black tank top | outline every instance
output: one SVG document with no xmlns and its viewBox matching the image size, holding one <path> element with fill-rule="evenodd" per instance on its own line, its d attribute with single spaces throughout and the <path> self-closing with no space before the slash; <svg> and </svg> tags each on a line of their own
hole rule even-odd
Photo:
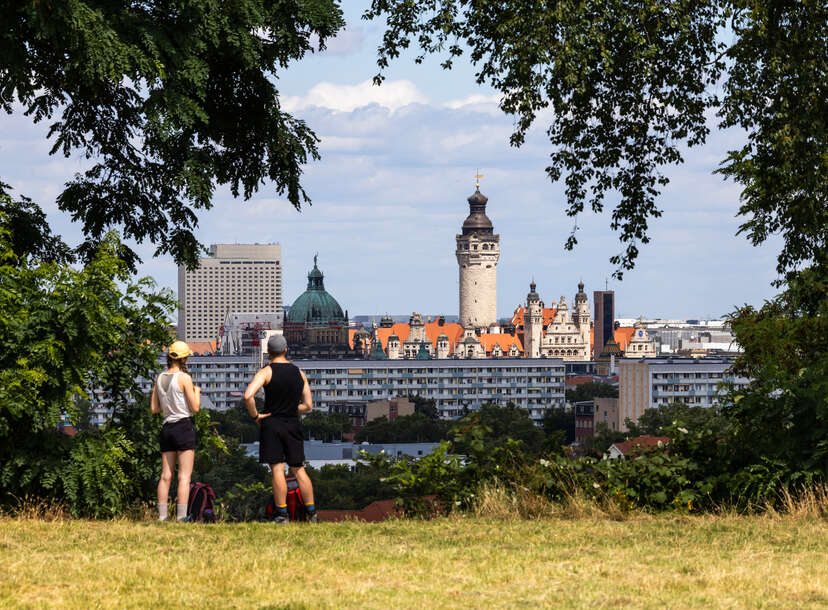
<svg viewBox="0 0 828 610">
<path fill-rule="evenodd" d="M 298 406 L 302 399 L 302 392 L 304 388 L 304 381 L 298 367 L 291 363 L 270 363 L 272 373 L 270 382 L 264 386 L 265 396 L 265 404 L 262 413 L 270 413 L 274 416 L 286 418 L 298 418 Z"/>
</svg>

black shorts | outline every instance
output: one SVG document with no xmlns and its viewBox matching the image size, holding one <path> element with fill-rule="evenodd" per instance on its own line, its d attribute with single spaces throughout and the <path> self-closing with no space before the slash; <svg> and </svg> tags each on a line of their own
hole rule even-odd
<svg viewBox="0 0 828 610">
<path fill-rule="evenodd" d="M 290 466 L 298 467 L 304 465 L 304 442 L 301 424 L 299 418 L 283 418 L 271 416 L 261 420 L 260 435 L 260 451 L 259 462 L 269 464 L 286 463 Z"/>
<path fill-rule="evenodd" d="M 196 443 L 194 422 L 192 418 L 186 418 L 169 423 L 165 423 L 162 427 L 160 434 L 160 447 L 162 453 L 174 451 L 178 452 L 189 450 L 194 450 Z"/>
</svg>

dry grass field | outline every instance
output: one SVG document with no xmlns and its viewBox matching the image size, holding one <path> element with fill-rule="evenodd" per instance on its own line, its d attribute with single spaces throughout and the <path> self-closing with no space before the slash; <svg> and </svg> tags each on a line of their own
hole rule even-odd
<svg viewBox="0 0 828 610">
<path fill-rule="evenodd" d="M 162 524 L 152 522 L 21 519 L 0 518 L 0 605 L 7 607 L 108 607 L 427 608 L 549 607 L 580 608 L 825 608 L 828 604 L 828 522 L 815 516 L 641 516 L 618 520 L 603 518 L 492 519 L 455 517 L 430 521 L 396 520 L 375 524 L 351 522 L 279 526 L 259 523 L 206 525 Z"/>
</svg>

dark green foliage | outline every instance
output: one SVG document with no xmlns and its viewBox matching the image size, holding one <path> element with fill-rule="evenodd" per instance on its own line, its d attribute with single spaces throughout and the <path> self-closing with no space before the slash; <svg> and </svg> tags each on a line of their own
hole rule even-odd
<svg viewBox="0 0 828 610">
<path fill-rule="evenodd" d="M 566 389 L 565 394 L 566 401 L 570 403 L 593 400 L 598 397 L 618 397 L 618 387 L 611 384 L 596 382 L 589 382 L 578 385 L 571 389 Z"/>
<path fill-rule="evenodd" d="M 439 411 L 436 405 L 436 401 L 432 399 L 426 399 L 416 395 L 408 397 L 414 403 L 415 413 L 423 415 L 435 422 L 439 420 Z"/>
<path fill-rule="evenodd" d="M 824 2 L 785 1 L 748 3 L 737 0 L 681 0 L 676 2 L 611 0 L 599 2 L 517 0 L 495 3 L 466 0 L 373 0 L 364 19 L 385 19 L 385 35 L 378 51 L 379 83 L 392 60 L 412 44 L 419 46 L 418 64 L 426 54 L 443 54 L 446 69 L 466 51 L 477 69 L 476 81 L 489 84 L 502 94 L 500 109 L 516 118 L 511 143 L 519 147 L 539 113 L 547 109 L 552 118 L 546 130 L 551 146 L 547 174 L 553 182 L 564 177 L 568 216 L 576 216 L 586 208 L 602 213 L 606 200 L 614 201 L 611 224 L 625 248 L 611 258 L 617 278 L 634 265 L 640 244 L 648 243 L 648 220 L 662 215 L 656 200 L 667 181 L 662 168 L 683 162 L 682 147 L 703 144 L 709 134 L 709 111 L 718 110 L 721 128 L 736 126 L 747 132 L 747 144 L 729 154 L 720 171 L 743 186 L 740 214 L 748 219 L 740 228 L 756 246 L 781 233 L 784 244 L 777 260 L 780 273 L 823 258 L 828 246 L 828 61 L 828 5 Z M 575 246 L 577 223 L 565 246 Z"/>
<path fill-rule="evenodd" d="M 595 425 L 594 432 L 594 436 L 590 438 L 586 438 L 584 444 L 586 454 L 600 457 L 604 455 L 611 445 L 617 442 L 624 441 L 628 434 L 618 431 L 611 430 L 606 422 L 599 422 Z"/>
<path fill-rule="evenodd" d="M 711 407 L 691 406 L 684 403 L 672 403 L 668 405 L 659 405 L 655 408 L 646 409 L 637 422 L 625 421 L 628 432 L 627 436 L 633 437 L 643 435 L 661 436 L 665 435 L 668 429 L 674 426 L 681 426 L 696 429 L 710 429 L 712 434 L 718 435 L 719 439 L 729 436 L 729 423 L 721 414 L 718 407 Z"/>
<path fill-rule="evenodd" d="M 747 306 L 736 311 L 730 320 L 733 331 L 744 351 L 736 360 L 733 372 L 753 379 L 748 387 L 740 390 L 728 387 L 723 413 L 733 424 L 733 441 L 736 465 L 743 469 L 746 481 L 759 477 L 759 487 L 765 487 L 781 473 L 777 486 L 787 483 L 802 484 L 814 478 L 828 480 L 828 318 L 828 259 L 820 264 L 788 276 L 788 289 L 759 309 Z"/>
<path fill-rule="evenodd" d="M 574 410 L 569 410 L 559 407 L 555 407 L 546 410 L 543 421 L 543 429 L 547 436 L 556 443 L 562 440 L 561 445 L 568 445 L 574 442 L 576 425 Z"/>
<path fill-rule="evenodd" d="M 235 439 L 241 443 L 252 443 L 259 440 L 259 426 L 250 418 L 242 399 L 235 406 L 224 411 L 211 411 L 210 415 L 215 432 L 226 439 Z M 259 397 L 256 400 L 257 409 L 263 406 L 263 399 Z"/>
<path fill-rule="evenodd" d="M 192 480 L 206 483 L 212 487 L 217 498 L 223 498 L 237 485 L 248 486 L 260 483 L 270 486 L 271 477 L 268 469 L 255 458 L 249 457 L 241 447 L 236 439 L 228 438 L 224 440 L 225 446 L 212 448 L 201 442 L 194 469 Z M 211 411 L 209 415 L 215 415 Z"/>
<path fill-rule="evenodd" d="M 806 264 L 818 262 L 825 265 L 828 254 L 828 94 L 828 3 L 821 1 L 778 0 L 773 2 L 731 2 L 734 9 L 731 25 L 733 43 L 727 50 L 727 74 L 720 112 L 723 127 L 739 127 L 747 133 L 747 142 L 738 149 L 730 151 L 719 172 L 742 187 L 739 215 L 748 218 L 738 229 L 755 245 L 763 244 L 773 235 L 782 235 L 782 249 L 777 259 L 777 270 L 780 274 L 799 269 Z"/>
<path fill-rule="evenodd" d="M 268 503 L 272 497 L 272 489 L 270 483 L 257 482 L 252 484 L 236 484 L 226 492 L 216 497 L 217 514 L 219 518 L 229 521 L 259 521 L 268 519 L 266 508 Z"/>
<path fill-rule="evenodd" d="M 400 416 L 390 421 L 385 415 L 369 422 L 355 434 L 355 442 L 383 443 L 404 442 L 438 442 L 446 438 L 451 425 L 449 421 L 435 420 L 421 413 L 417 413 L 407 416 Z"/>
<path fill-rule="evenodd" d="M 317 411 L 312 411 L 302 418 L 302 426 L 307 440 L 311 438 L 327 442 L 331 442 L 335 440 L 341 440 L 343 433 L 351 432 L 352 426 L 351 421 L 347 414 L 339 413 L 324 413 Z"/>
<path fill-rule="evenodd" d="M 10 262 L 14 264 L 37 261 L 51 262 L 66 264 L 75 262 L 76 258 L 71 249 L 57 236 L 52 235 L 44 213 L 32 200 L 24 196 L 14 199 L 9 192 L 10 186 L 0 182 L 0 213 L 4 218 L 3 224 L 9 231 L 11 249 L 17 257 L 17 262 Z"/>
<path fill-rule="evenodd" d="M 375 500 L 394 499 L 395 493 L 390 483 L 384 479 L 388 473 L 380 468 L 370 468 L 360 464 L 353 467 L 342 465 L 324 465 L 320 469 L 306 468 L 313 482 L 316 507 L 327 509 L 360 510 Z"/>
<path fill-rule="evenodd" d="M 469 414 L 456 422 L 450 434 L 453 442 L 453 450 L 464 455 L 471 455 L 478 452 L 477 443 L 483 443 L 479 454 L 493 453 L 496 448 L 504 446 L 509 439 L 518 442 L 526 453 L 531 456 L 538 455 L 543 451 L 545 438 L 542 430 L 535 426 L 525 410 L 510 403 L 504 407 L 493 404 L 484 404 L 480 409 Z M 484 430 L 485 434 L 478 437 L 475 430 Z"/>
<path fill-rule="evenodd" d="M 105 388 L 116 408 L 137 392 L 136 376 L 149 377 L 157 364 L 158 348 L 169 340 L 167 317 L 175 303 L 168 293 L 155 293 L 151 279 L 133 280 L 120 257 L 120 242 L 114 234 L 107 235 L 88 263 L 80 268 L 38 258 L 33 251 L 14 252 L 7 217 L 0 215 L 0 502 L 25 495 L 68 500 L 74 514 L 108 515 L 120 509 L 134 494 L 128 474 L 132 445 L 122 431 L 115 429 L 82 431 L 75 440 L 59 436 L 56 430 L 62 416 L 75 423 L 80 416 L 76 399 L 92 387 Z M 29 201 L 17 207 L 37 219 L 39 210 Z"/>
<path fill-rule="evenodd" d="M 69 183 L 57 199 L 60 208 L 82 222 L 87 241 L 79 252 L 89 259 L 111 227 L 120 227 L 126 238 L 156 243 L 158 254 L 170 254 L 177 262 L 195 266 L 200 247 L 194 234 L 199 210 L 210 208 L 215 187 L 226 184 L 234 195 L 248 198 L 267 180 L 296 207 L 309 200 L 299 182 L 304 163 L 318 157 L 316 137 L 304 122 L 282 111 L 274 81 L 279 70 L 310 52 L 315 38 L 321 47 L 344 23 L 335 0 L 298 1 L 246 0 L 219 3 L 208 0 L 120 2 L 97 0 L 51 2 L 31 1 L 0 2 L 0 46 L 4 51 L 0 70 L 0 108 L 11 114 L 18 103 L 36 121 L 49 120 L 53 151 L 92 159 L 92 167 Z M 138 257 L 124 245 L 120 255 L 133 265 Z"/>
</svg>

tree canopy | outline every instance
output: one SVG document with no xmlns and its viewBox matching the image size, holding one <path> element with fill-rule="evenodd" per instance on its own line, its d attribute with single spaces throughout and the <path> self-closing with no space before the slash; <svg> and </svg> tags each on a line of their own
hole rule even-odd
<svg viewBox="0 0 828 610">
<path fill-rule="evenodd" d="M 0 107 L 8 113 L 21 111 L 35 121 L 50 121 L 51 152 L 85 157 L 92 166 L 69 182 L 57 199 L 60 208 L 82 224 L 87 240 L 80 252 L 89 259 L 110 228 L 120 228 L 124 237 L 156 244 L 156 254 L 170 254 L 177 262 L 195 266 L 200 247 L 194 235 L 198 210 L 209 209 L 216 186 L 228 186 L 235 197 L 249 198 L 267 180 L 297 208 L 310 200 L 300 183 L 303 163 L 318 157 L 316 136 L 305 123 L 282 110 L 274 81 L 279 70 L 320 46 L 344 24 L 336 0 L 291 1 L 247 0 L 216 2 L 209 0 L 118 2 L 99 0 L 47 2 L 0 2 L 0 46 L 4 55 L 0 70 Z M 132 266 L 138 257 L 124 246 L 121 253 Z"/>
<path fill-rule="evenodd" d="M 648 222 L 662 214 L 657 198 L 668 181 L 663 168 L 683 162 L 682 147 L 701 145 L 709 135 L 712 115 L 719 119 L 718 128 L 736 127 L 746 131 L 746 144 L 729 152 L 719 171 L 742 186 L 741 229 L 754 245 L 761 245 L 772 235 L 781 233 L 784 243 L 776 261 L 779 274 L 824 258 L 828 247 L 828 7 L 825 2 L 744 2 L 740 0 L 611 0 L 596 2 L 514 0 L 509 2 L 477 2 L 473 0 L 374 0 L 364 19 L 385 20 L 385 32 L 378 54 L 378 83 L 384 79 L 392 60 L 411 45 L 419 47 L 418 63 L 428 54 L 441 54 L 446 69 L 465 53 L 477 68 L 476 83 L 490 85 L 502 94 L 499 108 L 516 119 L 510 143 L 519 147 L 542 112 L 551 117 L 545 131 L 552 146 L 547 174 L 553 182 L 564 177 L 567 215 L 575 217 L 586 208 L 598 213 L 612 200 L 611 228 L 618 233 L 624 249 L 610 259 L 619 278 L 634 265 L 641 244 L 648 243 Z M 578 241 L 574 229 L 565 246 L 571 249 Z"/>
</svg>

